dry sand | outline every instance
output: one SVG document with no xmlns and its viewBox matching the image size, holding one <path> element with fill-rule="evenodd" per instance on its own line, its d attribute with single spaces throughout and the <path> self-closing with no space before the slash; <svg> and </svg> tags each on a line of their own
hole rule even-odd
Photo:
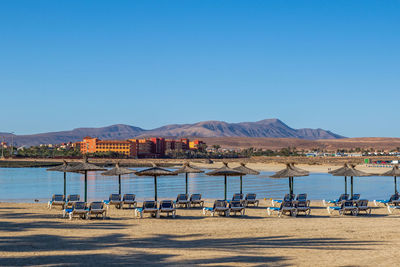
<svg viewBox="0 0 400 267">
<path fill-rule="evenodd" d="M 313 209 L 311 217 L 267 217 L 265 207 L 270 205 L 270 200 L 262 200 L 260 208 L 247 208 L 245 217 L 203 217 L 200 209 L 178 209 L 176 219 L 164 218 L 157 219 L 153 218 L 133 219 L 133 210 L 118 210 L 110 207 L 110 218 L 105 220 L 69 220 L 61 218 L 61 210 L 56 208 L 49 211 L 44 204 L 0 203 L 0 266 L 38 265 L 49 266 L 64 265 L 110 265 L 114 264 L 145 265 L 266 266 L 286 266 L 290 265 L 305 266 L 381 266 L 398 265 L 398 248 L 400 244 L 399 215 L 387 215 L 386 208 L 374 208 L 371 216 L 330 216 L 320 202 L 312 202 Z"/>
</svg>

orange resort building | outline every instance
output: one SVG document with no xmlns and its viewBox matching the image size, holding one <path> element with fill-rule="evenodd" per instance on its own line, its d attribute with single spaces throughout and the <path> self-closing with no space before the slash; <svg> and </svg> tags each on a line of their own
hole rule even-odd
<svg viewBox="0 0 400 267">
<path fill-rule="evenodd" d="M 153 158 L 164 157 L 167 152 L 173 150 L 181 151 L 192 150 L 196 150 L 205 143 L 200 140 L 189 141 L 186 137 L 179 140 L 173 140 L 161 138 L 132 139 L 126 140 L 101 140 L 97 138 L 85 137 L 83 141 L 75 143 L 75 147 L 79 147 L 82 154 L 101 152 L 114 152 L 126 155 L 127 157 L 136 158 Z"/>
</svg>

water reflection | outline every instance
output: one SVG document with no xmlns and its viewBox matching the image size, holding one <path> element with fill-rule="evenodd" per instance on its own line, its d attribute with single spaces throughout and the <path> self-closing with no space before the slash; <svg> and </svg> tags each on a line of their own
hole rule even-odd
<svg viewBox="0 0 400 267">
<path fill-rule="evenodd" d="M 63 193 L 63 173 L 49 172 L 42 168 L 0 168 L 0 201 L 31 202 L 35 199 L 42 201 L 48 200 L 53 193 Z M 344 178 L 319 173 L 304 177 L 295 178 L 294 185 L 294 193 L 308 193 L 310 199 L 334 198 L 344 191 Z M 273 173 L 263 172 L 257 176 L 244 177 L 243 192 L 256 192 L 259 198 L 281 198 L 288 190 L 288 179 L 271 179 L 267 177 Z M 373 199 L 386 198 L 394 192 L 393 177 L 354 177 L 354 193 L 360 193 L 362 198 Z M 201 174 L 189 174 L 189 193 L 201 193 L 204 198 L 223 198 L 224 190 L 224 178 L 208 176 Z M 109 194 L 118 192 L 118 177 L 103 176 L 99 173 L 88 172 L 88 201 L 108 199 Z M 152 199 L 154 194 L 154 182 L 152 177 L 139 177 L 131 174 L 122 177 L 122 193 L 136 193 L 138 200 Z M 185 192 L 185 178 L 183 174 L 177 176 L 158 177 L 158 193 L 160 198 L 175 198 L 177 194 Z M 83 175 L 74 173 L 67 173 L 67 194 L 77 193 L 83 196 Z M 228 177 L 228 197 L 239 191 L 240 187 L 239 177 Z"/>
</svg>

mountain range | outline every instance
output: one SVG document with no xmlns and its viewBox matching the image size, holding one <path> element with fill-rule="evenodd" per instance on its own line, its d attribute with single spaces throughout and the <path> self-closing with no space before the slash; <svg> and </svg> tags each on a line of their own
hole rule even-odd
<svg viewBox="0 0 400 267">
<path fill-rule="evenodd" d="M 194 137 L 198 138 L 203 137 L 251 137 L 274 138 L 294 138 L 310 140 L 327 139 L 339 139 L 345 137 L 327 130 L 319 129 L 308 129 L 310 128 L 295 129 L 290 127 L 278 119 L 266 119 L 261 121 L 253 122 L 229 123 L 221 121 L 205 121 L 192 124 L 175 124 L 163 126 L 152 130 L 146 130 L 139 127 L 121 124 L 98 128 L 79 128 L 68 131 L 64 131 L 44 133 L 28 135 L 14 135 L 7 133 L 0 133 L 0 135 L 9 139 L 13 136 L 15 144 L 19 146 L 23 145 L 28 146 L 43 144 L 55 144 L 72 141 L 73 142 L 80 141 L 86 136 L 96 137 L 100 139 L 117 139 L 121 140 L 138 137 L 148 137 L 152 136 L 163 137 Z"/>
</svg>

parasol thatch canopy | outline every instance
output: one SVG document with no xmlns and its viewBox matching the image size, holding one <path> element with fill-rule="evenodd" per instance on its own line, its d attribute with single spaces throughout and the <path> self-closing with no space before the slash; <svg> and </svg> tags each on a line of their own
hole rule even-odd
<svg viewBox="0 0 400 267">
<path fill-rule="evenodd" d="M 207 175 L 212 176 L 236 176 L 245 175 L 246 173 L 238 171 L 228 167 L 228 164 L 225 162 L 224 161 L 224 166 L 218 169 L 209 172 L 205 174 Z"/>
<path fill-rule="evenodd" d="M 107 170 L 94 164 L 92 164 L 88 162 L 88 158 L 85 156 L 82 162 L 79 163 L 71 167 L 68 171 L 69 172 L 79 172 L 96 171 L 105 171 Z"/>
<path fill-rule="evenodd" d="M 191 166 L 190 166 L 189 162 L 185 162 L 181 168 L 173 172 L 178 174 L 181 173 L 203 173 L 204 171 L 193 167 Z"/>
<path fill-rule="evenodd" d="M 206 175 L 213 176 L 224 176 L 224 200 L 227 200 L 227 176 L 242 176 L 246 174 L 246 173 L 238 171 L 228 167 L 228 163 L 224 162 L 224 166 L 218 169 L 206 173 Z"/>
<path fill-rule="evenodd" d="M 355 165 L 353 165 L 345 164 L 344 166 L 338 169 L 334 170 L 330 172 L 328 172 L 334 176 L 350 176 L 362 177 L 374 175 L 372 174 L 368 173 L 355 169 Z"/>
<path fill-rule="evenodd" d="M 126 168 L 120 167 L 119 163 L 117 163 L 114 168 L 102 173 L 101 174 L 101 175 L 108 176 L 117 176 L 129 174 L 137 172 L 136 171 Z"/>
<path fill-rule="evenodd" d="M 286 166 L 286 168 L 275 173 L 274 175 L 270 176 L 270 178 L 284 178 L 297 177 L 308 176 L 309 174 L 309 172 L 305 170 L 295 167 L 293 163 L 287 163 Z"/>
<path fill-rule="evenodd" d="M 382 174 L 379 175 L 382 176 L 388 176 L 395 177 L 400 176 L 400 170 L 399 165 L 394 165 L 392 169 Z"/>
<path fill-rule="evenodd" d="M 65 172 L 69 172 L 72 167 L 73 166 L 69 165 L 64 159 L 63 164 L 55 166 L 55 167 L 48 168 L 47 171 L 52 171 Z"/>
<path fill-rule="evenodd" d="M 259 172 L 255 170 L 248 168 L 245 163 L 240 163 L 240 166 L 233 168 L 235 170 L 241 172 L 246 174 L 244 175 L 259 175 Z"/>
<path fill-rule="evenodd" d="M 165 169 L 158 167 L 152 167 L 147 169 L 135 172 L 136 175 L 141 176 L 147 176 L 151 177 L 158 176 L 164 176 L 175 175 L 175 173 L 166 169 Z"/>
</svg>

